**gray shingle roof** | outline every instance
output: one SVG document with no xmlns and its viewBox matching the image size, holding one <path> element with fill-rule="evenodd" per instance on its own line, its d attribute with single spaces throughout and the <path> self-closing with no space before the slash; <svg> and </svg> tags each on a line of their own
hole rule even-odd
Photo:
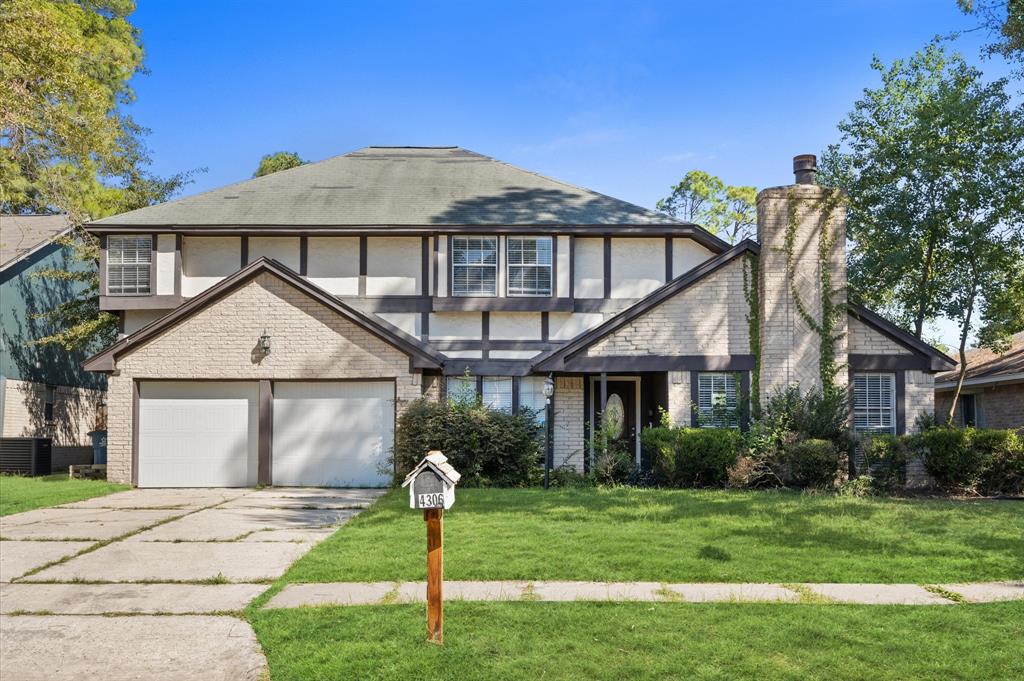
<svg viewBox="0 0 1024 681">
<path fill-rule="evenodd" d="M 592 225 L 684 225 L 664 215 L 636 205 L 558 181 L 459 147 L 368 147 L 350 153 L 188 197 L 102 219 L 90 224 L 98 226 L 329 226 L 532 225 L 539 224 Z"/>
<path fill-rule="evenodd" d="M 0 270 L 18 261 L 47 243 L 70 227 L 70 223 L 66 215 L 18 215 L 2 214 L 0 218 Z"/>
</svg>

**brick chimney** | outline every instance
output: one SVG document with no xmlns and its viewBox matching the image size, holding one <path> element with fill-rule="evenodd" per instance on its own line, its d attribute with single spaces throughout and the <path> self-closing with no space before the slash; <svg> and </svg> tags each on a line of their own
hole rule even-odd
<svg viewBox="0 0 1024 681">
<path fill-rule="evenodd" d="M 757 235 L 761 246 L 759 280 L 761 361 L 760 378 L 760 395 L 763 404 L 774 392 L 796 384 L 803 391 L 821 387 L 821 337 L 798 310 L 794 288 L 807 314 L 819 325 L 822 315 L 822 267 L 830 269 L 833 304 L 845 303 L 847 280 L 845 256 L 846 222 L 845 203 L 830 190 L 816 184 L 817 164 L 815 155 L 804 154 L 793 158 L 794 184 L 763 189 L 757 196 Z M 836 386 L 847 385 L 847 318 L 844 313 L 836 322 L 834 332 L 843 336 L 835 342 Z M 792 274 L 787 264 L 789 255 L 786 243 L 791 206 L 795 213 L 795 228 L 792 241 Z M 824 259 L 819 256 L 823 231 L 831 241 Z M 836 206 L 828 211 L 829 204 Z"/>
</svg>

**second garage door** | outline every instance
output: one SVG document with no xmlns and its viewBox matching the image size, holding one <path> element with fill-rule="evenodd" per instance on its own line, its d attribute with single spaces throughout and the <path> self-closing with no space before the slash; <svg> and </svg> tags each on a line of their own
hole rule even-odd
<svg viewBox="0 0 1024 681">
<path fill-rule="evenodd" d="M 390 483 L 388 460 L 394 438 L 394 383 L 389 381 L 354 381 L 350 382 L 275 382 L 273 409 L 273 454 L 272 481 L 275 486 L 324 486 L 347 487 L 385 486 Z"/>
</svg>

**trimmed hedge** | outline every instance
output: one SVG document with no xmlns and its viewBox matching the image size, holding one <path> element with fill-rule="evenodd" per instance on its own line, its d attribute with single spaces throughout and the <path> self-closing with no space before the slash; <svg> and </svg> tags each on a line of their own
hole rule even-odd
<svg viewBox="0 0 1024 681">
<path fill-rule="evenodd" d="M 698 487 L 721 486 L 726 482 L 729 468 L 735 464 L 744 442 L 743 434 L 734 429 L 688 428 L 677 428 L 662 426 L 643 430 L 641 434 L 642 446 L 649 452 L 656 482 L 671 487 Z"/>
<path fill-rule="evenodd" d="M 441 450 L 462 476 L 459 484 L 463 487 L 520 487 L 538 484 L 542 477 L 542 441 L 541 426 L 528 411 L 515 415 L 486 408 L 477 401 L 433 401 L 421 399 L 409 404 L 398 419 L 393 455 L 396 468 L 396 483 L 401 481 L 429 450 Z"/>
<path fill-rule="evenodd" d="M 782 458 L 785 470 L 785 481 L 799 487 L 822 488 L 830 488 L 834 486 L 841 467 L 841 457 L 834 445 L 828 440 L 811 438 L 793 443 L 784 449 Z"/>
<path fill-rule="evenodd" d="M 1009 430 L 994 430 L 967 428 L 938 427 L 908 437 L 916 451 L 923 457 L 925 470 L 934 478 L 939 486 L 948 491 L 975 491 L 983 495 L 1016 494 L 1024 493 L 1024 442 L 1017 432 Z"/>
</svg>

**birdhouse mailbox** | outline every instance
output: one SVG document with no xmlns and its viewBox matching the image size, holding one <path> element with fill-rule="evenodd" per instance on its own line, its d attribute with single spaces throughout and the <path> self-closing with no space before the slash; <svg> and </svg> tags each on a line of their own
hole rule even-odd
<svg viewBox="0 0 1024 681">
<path fill-rule="evenodd" d="M 431 451 L 407 476 L 402 486 L 409 488 L 410 509 L 449 509 L 454 502 L 454 489 L 461 476 L 447 461 L 446 457 L 439 451 Z"/>
</svg>

